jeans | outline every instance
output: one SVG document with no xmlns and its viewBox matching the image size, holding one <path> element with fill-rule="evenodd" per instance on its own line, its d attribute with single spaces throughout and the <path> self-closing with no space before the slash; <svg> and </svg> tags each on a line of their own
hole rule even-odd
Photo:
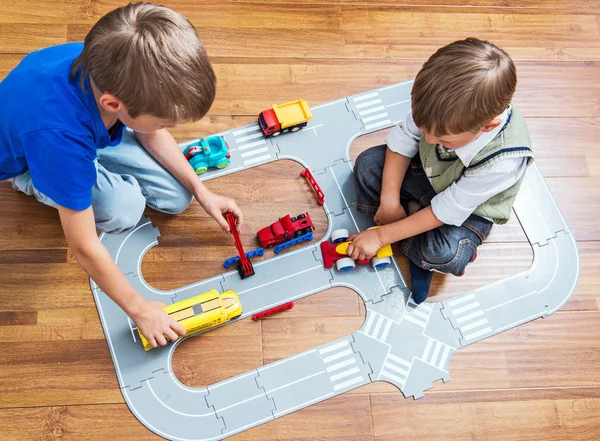
<svg viewBox="0 0 600 441">
<path fill-rule="evenodd" d="M 97 180 L 92 190 L 92 206 L 98 230 L 109 233 L 118 233 L 136 226 L 143 214 L 146 205 L 156 210 L 170 214 L 179 214 L 191 204 L 192 195 L 138 143 L 132 131 L 126 130 L 122 142 L 118 146 L 98 149 L 96 162 Z M 30 171 L 26 172 L 10 180 L 15 189 L 29 195 L 34 195 L 38 201 L 56 208 L 57 204 L 51 199 L 37 190 L 33 185 Z"/>
<path fill-rule="evenodd" d="M 458 276 L 463 274 L 467 265 L 476 257 L 477 247 L 482 243 L 494 223 L 476 215 L 471 215 L 460 227 L 445 224 L 437 228 L 410 238 L 405 239 L 400 242 L 401 252 L 405 255 L 415 264 L 423 269 L 452 274 Z M 374 215 L 379 207 L 382 182 L 383 170 L 387 146 L 381 145 L 369 149 L 360 154 L 357 159 L 354 167 L 357 193 L 357 210 L 365 214 Z M 430 206 L 432 199 L 436 194 L 423 170 L 418 154 L 411 162 L 401 187 L 400 197 L 403 207 L 407 211 L 407 202 L 414 200 L 424 207 Z"/>
</svg>

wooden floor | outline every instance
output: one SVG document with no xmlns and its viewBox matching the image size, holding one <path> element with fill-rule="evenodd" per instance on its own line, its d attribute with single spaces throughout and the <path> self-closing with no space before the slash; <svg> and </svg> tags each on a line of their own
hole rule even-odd
<svg viewBox="0 0 600 441">
<path fill-rule="evenodd" d="M 596 0 L 328 0 L 194 1 L 163 1 L 186 15 L 196 25 L 212 58 L 218 78 L 218 95 L 210 114 L 201 122 L 172 130 L 180 142 L 254 121 L 258 112 L 272 105 L 301 97 L 313 105 L 413 77 L 427 57 L 440 46 L 468 35 L 486 38 L 505 48 L 516 61 L 520 81 L 514 102 L 525 114 L 532 133 L 537 161 L 580 246 L 582 275 L 574 296 L 562 310 L 547 318 L 513 329 L 457 352 L 450 365 L 451 383 L 438 383 L 421 400 L 406 399 L 390 384 L 376 383 L 235 436 L 235 440 L 547 440 L 600 440 L 600 32 L 600 3 Z M 124 404 L 86 277 L 67 248 L 55 211 L 13 191 L 6 182 L 0 184 L 0 440 L 159 440 L 136 419 Z M 347 289 L 333 289 L 300 301 L 293 310 L 258 323 L 246 320 L 184 342 L 175 353 L 174 366 L 177 377 L 188 386 L 205 386 L 355 331 L 363 322 L 364 308 L 358 296 Z M 125 2 L 113 0 L 0 0 L 0 78 L 4 77 L 26 53 L 50 45 L 81 40 L 100 15 Z M 196 204 L 177 218 L 149 212 L 162 234 L 160 245 L 149 252 L 142 265 L 145 278 L 157 288 L 173 288 L 220 273 L 222 260 L 235 253 L 230 241 Z M 209 182 L 209 188 L 235 198 L 248 217 L 244 243 L 252 248 L 256 231 L 282 215 L 310 210 L 320 234 L 326 229 L 326 219 L 307 184 L 297 177 L 301 166 L 284 160 Z M 533 255 L 515 219 L 507 226 L 494 228 L 478 259 L 463 278 L 434 276 L 434 301 L 526 269 Z M 352 156 L 383 139 L 385 132 L 359 138 L 352 148 Z M 405 258 L 398 257 L 404 271 Z"/>
</svg>

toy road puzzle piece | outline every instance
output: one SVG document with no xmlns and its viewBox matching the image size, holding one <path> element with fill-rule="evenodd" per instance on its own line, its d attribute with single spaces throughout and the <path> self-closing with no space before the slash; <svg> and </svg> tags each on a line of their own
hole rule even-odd
<svg viewBox="0 0 600 441">
<path fill-rule="evenodd" d="M 264 248 L 257 248 L 257 249 L 246 252 L 246 257 L 249 259 L 256 256 L 264 256 Z M 240 257 L 239 256 L 235 256 L 225 260 L 223 264 L 224 268 L 229 268 L 231 265 L 240 261 Z"/>
</svg>

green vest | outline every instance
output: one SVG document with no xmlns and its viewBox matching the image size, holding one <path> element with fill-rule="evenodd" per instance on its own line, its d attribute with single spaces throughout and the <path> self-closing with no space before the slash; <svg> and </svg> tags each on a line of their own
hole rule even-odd
<svg viewBox="0 0 600 441">
<path fill-rule="evenodd" d="M 480 169 L 508 157 L 528 157 L 528 166 L 533 159 L 529 134 L 523 115 L 516 109 L 512 107 L 506 123 L 502 129 L 471 161 L 467 168 L 453 150 L 427 143 L 423 134 L 419 146 L 419 153 L 423 168 L 436 193 L 440 193 L 464 175 Z M 494 196 L 477 207 L 473 214 L 490 219 L 499 224 L 505 224 L 509 219 L 512 207 L 522 181 L 523 175 L 520 180 L 506 190 Z"/>
</svg>

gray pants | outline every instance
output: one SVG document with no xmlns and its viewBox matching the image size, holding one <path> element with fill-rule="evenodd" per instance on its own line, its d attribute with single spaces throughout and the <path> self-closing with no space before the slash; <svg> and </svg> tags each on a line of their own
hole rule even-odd
<svg viewBox="0 0 600 441">
<path fill-rule="evenodd" d="M 477 215 L 472 215 L 460 226 L 446 225 L 404 240 L 400 242 L 400 250 L 418 267 L 443 273 L 450 273 L 459 277 L 464 273 L 466 265 L 475 259 L 477 249 L 491 229 L 493 223 Z M 361 153 L 358 157 L 355 164 L 355 173 L 357 196 L 357 210 L 363 213 L 374 215 L 379 207 L 384 163 L 387 146 L 381 145 L 369 149 Z M 431 205 L 431 200 L 436 194 L 424 172 L 418 154 L 411 162 L 402 184 L 400 196 L 401 202 L 407 211 L 406 203 L 412 200 L 416 201 L 424 207 Z"/>
<path fill-rule="evenodd" d="M 97 228 L 101 231 L 109 233 L 118 233 L 134 227 L 142 216 L 146 205 L 156 210 L 170 214 L 178 214 L 185 210 L 191 202 L 192 195 L 138 143 L 132 131 L 126 130 L 122 143 L 115 147 L 109 147 L 98 150 L 96 159 L 97 181 L 92 190 L 92 204 Z M 34 187 L 29 170 L 11 180 L 14 188 L 28 195 L 34 195 L 40 202 L 56 208 L 57 204 Z"/>
</svg>

